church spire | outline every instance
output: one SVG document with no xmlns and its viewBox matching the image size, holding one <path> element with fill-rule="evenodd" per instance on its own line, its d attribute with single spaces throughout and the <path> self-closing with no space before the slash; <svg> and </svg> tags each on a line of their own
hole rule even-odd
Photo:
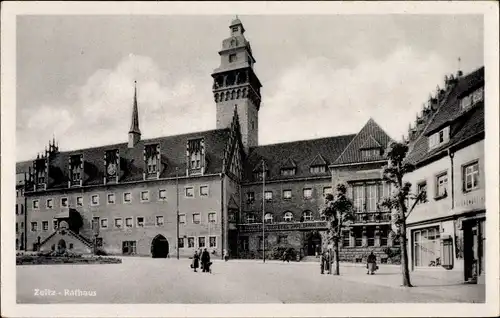
<svg viewBox="0 0 500 318">
<path fill-rule="evenodd" d="M 139 127 L 138 105 L 137 104 L 137 83 L 138 82 L 134 81 L 134 95 L 133 108 L 131 125 L 129 133 L 129 141 L 128 146 L 129 148 L 133 148 L 140 140 L 141 133 Z"/>
</svg>

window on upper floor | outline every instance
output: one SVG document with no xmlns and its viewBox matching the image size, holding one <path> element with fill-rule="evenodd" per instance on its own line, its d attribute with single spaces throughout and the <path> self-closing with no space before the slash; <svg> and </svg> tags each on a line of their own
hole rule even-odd
<svg viewBox="0 0 500 318">
<path fill-rule="evenodd" d="M 417 184 L 417 194 L 419 194 L 423 191 L 427 192 L 427 185 L 426 181 L 423 181 Z M 427 199 L 425 198 L 418 203 L 426 203 L 427 201 Z"/>
<path fill-rule="evenodd" d="M 33 200 L 32 202 L 32 206 L 34 210 L 38 210 L 39 208 L 39 200 Z"/>
<path fill-rule="evenodd" d="M 429 146 L 429 150 L 431 150 L 440 146 L 448 142 L 449 140 L 449 127 L 446 127 L 433 134 L 428 138 Z"/>
<path fill-rule="evenodd" d="M 247 192 L 246 195 L 248 204 L 249 203 L 254 202 L 255 200 L 255 196 L 254 192 Z"/>
<path fill-rule="evenodd" d="M 47 199 L 46 201 L 46 205 L 47 209 L 52 209 L 53 207 L 53 199 Z"/>
<path fill-rule="evenodd" d="M 164 216 L 156 216 L 156 225 L 159 226 L 163 226 L 164 224 Z"/>
<path fill-rule="evenodd" d="M 204 159 L 205 161 L 205 154 L 204 139 L 202 138 L 196 139 L 188 140 L 187 147 L 188 160 L 189 168 L 189 172 L 193 174 L 201 173 L 203 168 L 205 164 Z"/>
<path fill-rule="evenodd" d="M 194 224 L 200 224 L 201 222 L 201 217 L 200 213 L 193 213 L 192 218 L 193 225 Z"/>
<path fill-rule="evenodd" d="M 353 202 L 354 208 L 356 212 L 364 212 L 365 210 L 365 189 L 363 185 L 354 185 L 353 188 Z"/>
<path fill-rule="evenodd" d="M 304 188 L 303 191 L 303 198 L 306 199 L 311 199 L 312 197 L 312 188 Z"/>
<path fill-rule="evenodd" d="M 159 200 L 166 200 L 167 198 L 167 191 L 164 189 L 160 189 L 159 192 Z"/>
<path fill-rule="evenodd" d="M 130 203 L 132 200 L 132 196 L 130 192 L 127 192 L 123 194 L 123 202 L 126 203 Z"/>
<path fill-rule="evenodd" d="M 333 192 L 332 187 L 328 186 L 329 187 L 324 187 L 323 190 L 323 196 L 324 196 L 328 194 L 333 194 Z"/>
<path fill-rule="evenodd" d="M 208 186 L 200 186 L 199 191 L 200 191 L 200 195 L 201 197 L 205 197 L 209 195 L 209 190 Z"/>
<path fill-rule="evenodd" d="M 362 158 L 365 159 L 373 158 L 378 157 L 380 156 L 380 152 L 381 152 L 379 148 L 373 148 L 371 149 L 362 149 L 361 152 Z"/>
<path fill-rule="evenodd" d="M 82 179 L 83 165 L 83 156 L 82 154 L 78 154 L 76 155 L 72 155 L 70 158 L 70 170 L 71 184 L 74 185 L 79 185 Z"/>
<path fill-rule="evenodd" d="M 484 87 L 481 87 L 461 98 L 460 102 L 460 106 L 462 110 L 466 110 L 477 104 L 479 102 L 484 100 Z"/>
<path fill-rule="evenodd" d="M 208 222 L 211 223 L 216 223 L 216 214 L 215 212 L 211 212 L 209 213 L 208 214 Z M 234 217 L 234 214 L 233 215 Z"/>
<path fill-rule="evenodd" d="M 293 213 L 289 211 L 287 211 L 286 213 L 285 211 L 283 218 L 285 222 L 289 222 L 293 221 Z"/>
<path fill-rule="evenodd" d="M 266 213 L 264 217 L 265 224 L 266 223 L 273 223 L 274 218 L 273 217 L 272 213 Z"/>
<path fill-rule="evenodd" d="M 283 198 L 284 200 L 288 200 L 292 198 L 292 191 L 289 189 L 285 190 L 283 190 Z"/>
<path fill-rule="evenodd" d="M 313 219 L 313 215 L 311 211 L 304 211 L 302 215 L 303 221 L 312 221 Z"/>
<path fill-rule="evenodd" d="M 314 174 L 318 174 L 325 173 L 326 171 L 326 166 L 322 165 L 318 166 L 311 166 L 310 169 L 310 173 Z"/>
<path fill-rule="evenodd" d="M 185 190 L 185 197 L 188 198 L 194 198 L 194 188 L 192 187 L 186 187 Z"/>
<path fill-rule="evenodd" d="M 444 197 L 447 195 L 448 179 L 447 173 L 442 173 L 436 177 L 436 191 L 435 196 L 436 194 L 436 199 Z"/>
<path fill-rule="evenodd" d="M 79 196 L 76 198 L 76 205 L 80 207 L 83 206 L 83 197 Z"/>
<path fill-rule="evenodd" d="M 479 188 L 479 164 L 477 161 L 463 166 L 463 188 L 464 192 L 466 192 Z"/>
<path fill-rule="evenodd" d="M 107 203 L 110 204 L 115 204 L 115 195 L 114 193 L 110 193 L 108 194 L 107 195 Z"/>
<path fill-rule="evenodd" d="M 158 176 L 160 159 L 160 148 L 159 144 L 151 144 L 149 145 L 145 145 L 144 150 L 144 156 L 146 163 L 146 169 L 147 177 L 150 178 L 155 178 Z"/>
<path fill-rule="evenodd" d="M 62 199 L 61 197 L 61 207 L 68 207 L 69 203 L 68 205 L 68 199 L 67 197 L 63 197 Z"/>
<path fill-rule="evenodd" d="M 229 57 L 229 62 L 231 63 L 236 61 L 237 59 L 237 55 L 235 54 L 230 54 Z"/>
<path fill-rule="evenodd" d="M 273 195 L 272 191 L 265 191 L 264 196 L 266 201 L 272 201 L 273 197 Z"/>
<path fill-rule="evenodd" d="M 31 222 L 31 231 L 34 232 L 38 231 L 38 223 L 36 222 Z"/>
<path fill-rule="evenodd" d="M 148 202 L 149 200 L 149 191 L 141 191 L 141 202 Z"/>
<path fill-rule="evenodd" d="M 291 176 L 295 175 L 295 168 L 283 168 L 285 169 L 281 169 L 281 175 L 284 176 Z"/>
<path fill-rule="evenodd" d="M 252 214 L 248 214 L 246 218 L 247 223 L 255 223 L 255 216 Z"/>
<path fill-rule="evenodd" d="M 260 171 L 256 172 L 253 173 L 254 179 L 259 181 L 263 180 L 264 175 L 266 179 L 269 177 L 269 171 L 266 170 L 264 174 Z"/>
</svg>

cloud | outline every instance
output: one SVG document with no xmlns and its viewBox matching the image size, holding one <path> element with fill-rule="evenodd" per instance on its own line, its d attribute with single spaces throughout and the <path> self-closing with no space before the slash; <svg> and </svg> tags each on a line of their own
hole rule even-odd
<svg viewBox="0 0 500 318">
<path fill-rule="evenodd" d="M 276 89 L 267 93 L 259 115 L 261 119 L 259 141 L 269 143 L 350 133 L 357 133 L 371 116 L 394 138 L 399 139 L 407 129 L 409 122 L 414 120 L 416 112 L 420 110 L 428 95 L 442 80 L 447 71 L 453 68 L 444 60 L 436 55 L 423 55 L 414 51 L 411 47 L 401 47 L 382 60 L 366 59 L 350 68 L 338 68 L 333 60 L 321 57 L 300 61 L 280 75 Z M 278 132 L 287 131 L 287 136 Z"/>
<path fill-rule="evenodd" d="M 77 149 L 126 141 L 130 123 L 134 90 L 134 81 L 137 81 L 140 127 L 144 138 L 175 134 L 213 128 L 215 121 L 206 120 L 211 113 L 215 113 L 210 91 L 210 83 L 195 77 L 182 79 L 176 82 L 170 82 L 155 62 L 148 56 L 130 55 L 123 58 L 114 69 L 99 69 L 91 75 L 82 87 L 71 87 L 63 94 L 68 102 L 64 104 L 43 105 L 36 108 L 36 112 L 26 110 L 20 114 L 25 118 L 25 122 L 18 131 L 18 159 L 22 160 L 32 158 L 42 151 L 54 133 L 62 149 Z M 208 88 L 200 92 L 198 88 L 204 86 Z"/>
</svg>

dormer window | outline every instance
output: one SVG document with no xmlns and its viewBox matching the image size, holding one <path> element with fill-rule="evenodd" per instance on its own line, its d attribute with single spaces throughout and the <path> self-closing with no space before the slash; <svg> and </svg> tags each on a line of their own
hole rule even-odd
<svg viewBox="0 0 500 318">
<path fill-rule="evenodd" d="M 310 173 L 314 174 L 318 174 L 325 173 L 326 171 L 326 166 L 322 165 L 320 166 L 311 166 L 310 169 Z"/>
<path fill-rule="evenodd" d="M 204 164 L 205 158 L 205 154 L 204 141 L 205 140 L 201 139 L 188 140 L 187 150 L 188 164 L 189 170 L 189 174 L 203 174 L 204 170 L 205 162 Z"/>
<path fill-rule="evenodd" d="M 291 176 L 295 175 L 295 173 L 296 169 L 294 168 L 282 168 L 281 171 L 281 175 L 284 176 Z"/>
<path fill-rule="evenodd" d="M 230 54 L 229 57 L 229 62 L 232 63 L 236 61 L 237 59 L 237 55 L 235 54 Z"/>
<path fill-rule="evenodd" d="M 105 152 L 104 160 L 105 162 L 106 181 L 110 181 L 114 179 L 116 181 L 118 181 L 119 171 L 119 153 L 118 149 L 112 149 L 114 150 L 109 150 Z"/>
<path fill-rule="evenodd" d="M 448 142 L 449 140 L 449 127 L 446 127 L 441 130 L 435 133 L 429 137 L 429 149 L 431 150 L 440 146 Z"/>
<path fill-rule="evenodd" d="M 238 26 L 233 26 L 232 28 L 232 32 L 238 32 Z"/>
<path fill-rule="evenodd" d="M 153 144 L 149 145 L 145 145 L 144 152 L 144 158 L 146 166 L 146 171 L 145 176 L 147 179 L 154 178 L 158 178 L 159 176 L 160 151 L 160 147 L 159 144 Z"/>
<path fill-rule="evenodd" d="M 484 100 L 484 87 L 481 87 L 463 97 L 460 101 L 460 106 L 462 110 L 466 110 L 480 102 Z"/>
<path fill-rule="evenodd" d="M 43 159 L 37 159 L 35 163 L 35 172 L 36 182 L 37 188 L 40 188 L 45 187 L 46 181 L 46 161 L 43 157 Z"/>
<path fill-rule="evenodd" d="M 70 185 L 73 186 L 81 186 L 82 184 L 83 162 L 83 155 L 79 154 L 77 155 L 72 155 L 70 158 Z"/>
<path fill-rule="evenodd" d="M 380 156 L 380 148 L 374 148 L 370 149 L 362 149 L 361 152 L 362 158 L 365 159 L 374 158 Z"/>
<path fill-rule="evenodd" d="M 265 176 L 266 180 L 269 176 L 269 172 L 266 170 L 264 173 L 261 171 L 254 172 L 254 179 L 257 180 L 262 181 L 264 176 Z"/>
</svg>

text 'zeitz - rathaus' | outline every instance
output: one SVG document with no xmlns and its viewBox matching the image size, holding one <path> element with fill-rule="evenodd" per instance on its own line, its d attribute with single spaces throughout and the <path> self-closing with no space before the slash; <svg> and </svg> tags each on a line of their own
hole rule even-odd
<svg viewBox="0 0 500 318">
<path fill-rule="evenodd" d="M 382 177 L 381 170 L 387 163 L 386 147 L 393 141 L 372 118 L 355 134 L 266 145 L 258 144 L 259 110 L 261 106 L 261 83 L 254 69 L 255 59 L 242 22 L 237 18 L 230 23 L 230 36 L 223 40 L 220 54 L 220 66 L 213 71 L 213 94 L 216 110 L 216 129 L 212 130 L 143 140 L 141 136 L 137 90 L 130 104 L 132 113 L 128 142 L 72 151 L 61 151 L 56 140 L 50 141 L 48 147 L 33 160 L 17 163 L 16 249 L 26 251 L 49 251 L 60 245 L 80 253 L 94 253 L 98 250 L 111 255 L 133 255 L 157 257 L 191 257 L 195 251 L 206 248 L 213 256 L 221 257 L 225 249 L 232 258 L 264 258 L 279 258 L 285 250 L 296 260 L 305 261 L 315 257 L 329 247 L 326 238 L 327 222 L 321 213 L 325 195 L 334 192 L 339 183 L 345 184 L 354 206 L 354 220 L 342 233 L 339 256 L 342 261 L 360 263 L 373 251 L 379 263 L 399 263 L 400 242 L 392 233 L 391 212 L 379 204 L 393 189 Z M 484 279 L 485 241 L 484 66 L 468 74 L 459 70 L 445 76 L 443 87 L 432 93 L 403 140 L 409 147 L 407 159 L 417 168 L 406 176 L 416 191 L 426 189 L 426 200 L 417 204 L 406 222 L 410 268 L 437 267 L 463 272 L 464 280 Z"/>
</svg>

